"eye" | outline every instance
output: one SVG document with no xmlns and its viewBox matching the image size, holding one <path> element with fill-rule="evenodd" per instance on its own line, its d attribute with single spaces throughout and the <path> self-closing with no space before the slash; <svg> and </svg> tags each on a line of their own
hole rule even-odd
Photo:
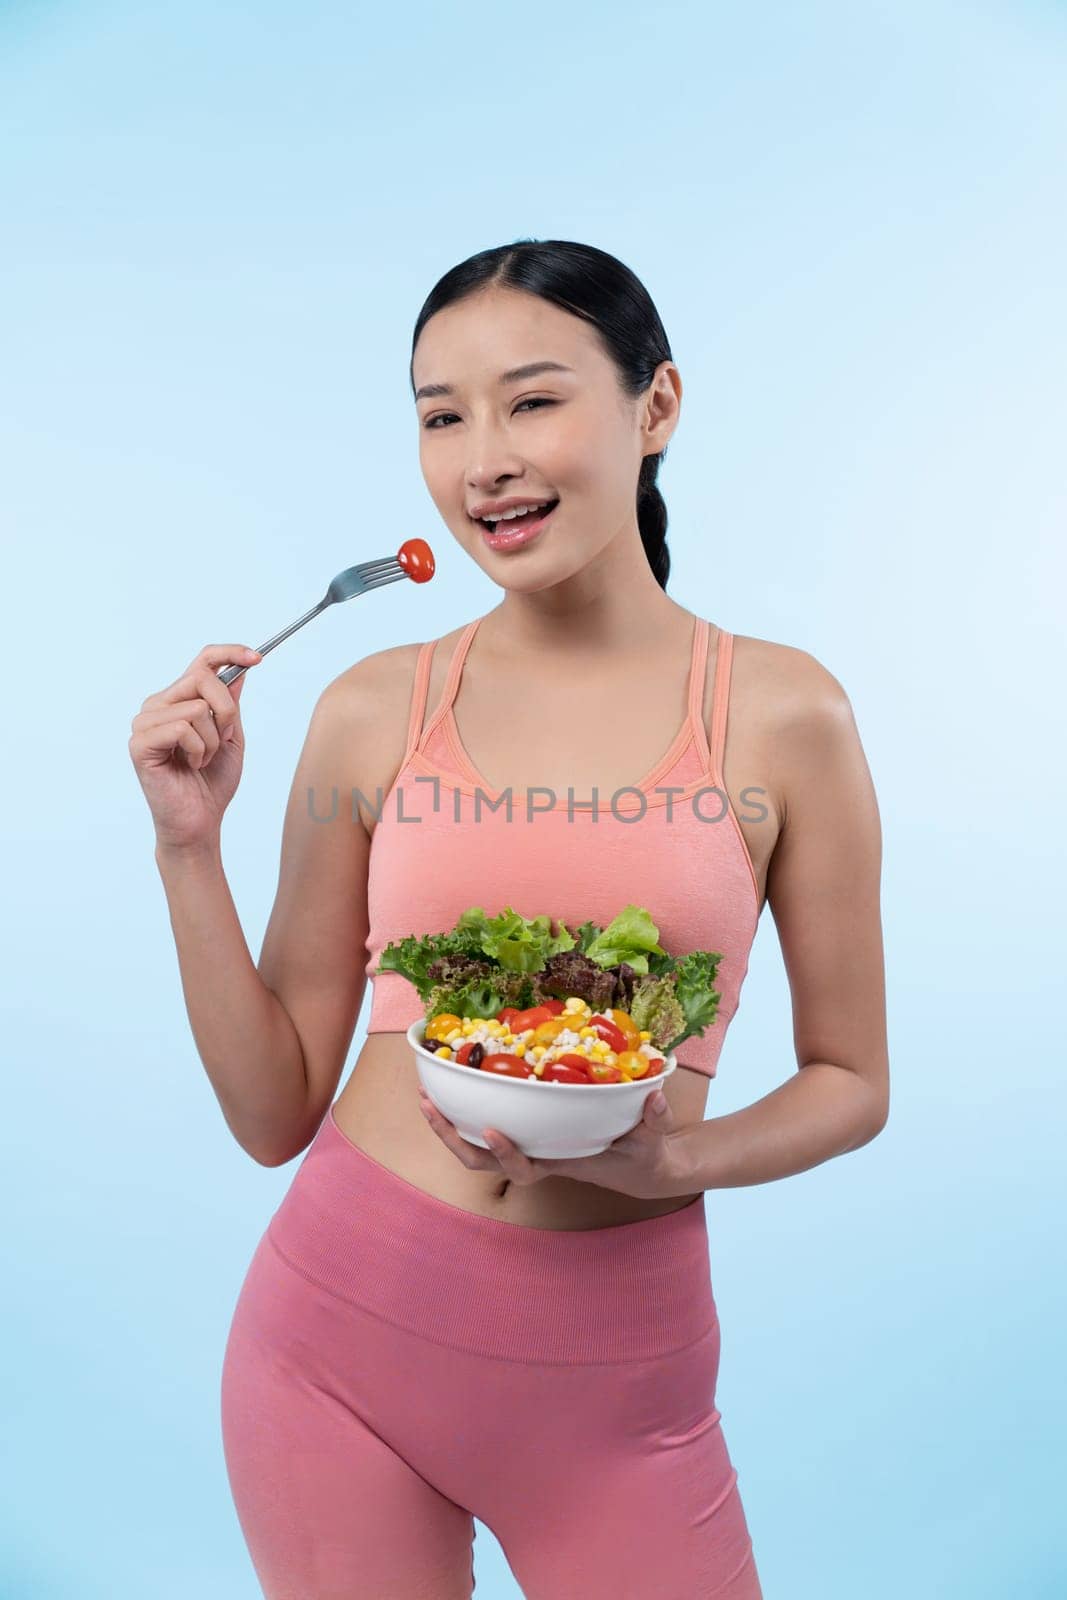
<svg viewBox="0 0 1067 1600">
<path fill-rule="evenodd" d="M 541 406 L 544 405 L 554 405 L 556 402 L 550 399 L 542 398 L 531 398 L 520 402 L 516 409 L 521 409 L 521 407 L 528 404 Z"/>
<path fill-rule="evenodd" d="M 558 403 L 553 400 L 541 397 L 535 397 L 517 403 L 516 410 L 520 410 L 524 405 L 545 406 L 550 406 Z M 438 424 L 447 419 L 454 417 L 455 413 L 442 413 L 430 418 L 423 426 L 428 430 L 434 430 Z"/>
</svg>

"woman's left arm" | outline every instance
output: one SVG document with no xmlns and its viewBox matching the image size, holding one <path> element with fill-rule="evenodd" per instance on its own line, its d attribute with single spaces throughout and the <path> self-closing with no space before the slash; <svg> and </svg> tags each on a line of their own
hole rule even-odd
<svg viewBox="0 0 1067 1600">
<path fill-rule="evenodd" d="M 848 698 L 838 680 L 806 652 L 796 651 L 773 747 L 782 825 L 768 868 L 767 897 L 778 932 L 791 993 L 797 1070 L 791 1078 L 745 1109 L 671 1131 L 666 1137 L 675 1173 L 670 1188 L 677 1193 L 758 1184 L 796 1174 L 869 1142 L 886 1124 L 890 1103 L 883 944 L 880 909 L 881 831 L 876 795 Z"/>
</svg>

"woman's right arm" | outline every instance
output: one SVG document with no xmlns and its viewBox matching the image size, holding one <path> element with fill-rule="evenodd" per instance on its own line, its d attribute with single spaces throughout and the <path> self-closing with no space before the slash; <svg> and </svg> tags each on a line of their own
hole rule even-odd
<svg viewBox="0 0 1067 1600">
<path fill-rule="evenodd" d="M 263 1165 L 273 1165 L 279 1127 L 289 1129 L 303 1121 L 307 1092 L 301 1045 L 288 1012 L 259 975 L 247 944 L 223 868 L 218 839 L 198 846 L 173 846 L 157 841 L 155 856 L 167 899 L 187 1012 L 196 1047 L 228 1126 L 241 1147 Z"/>
<path fill-rule="evenodd" d="M 222 814 L 238 784 L 244 742 L 237 705 L 245 679 L 228 688 L 217 679 L 216 663 L 237 660 L 232 647 L 207 647 L 174 686 L 146 700 L 129 745 L 156 824 L 156 860 L 168 901 L 188 1015 L 196 1046 L 228 1125 L 240 1145 L 262 1165 L 280 1166 L 308 1144 L 333 1098 L 357 1019 L 366 983 L 368 830 L 350 803 L 354 785 L 373 798 L 376 784 L 388 783 L 392 745 L 403 739 L 412 647 L 400 646 L 363 659 L 325 688 L 314 709 L 291 788 L 284 826 L 278 888 L 258 967 L 249 951 L 223 870 L 219 838 Z"/>
</svg>

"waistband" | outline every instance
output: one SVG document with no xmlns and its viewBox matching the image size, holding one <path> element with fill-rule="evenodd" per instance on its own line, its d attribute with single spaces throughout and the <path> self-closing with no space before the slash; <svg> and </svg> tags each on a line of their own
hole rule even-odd
<svg viewBox="0 0 1067 1600">
<path fill-rule="evenodd" d="M 703 1194 L 667 1215 L 605 1228 L 578 1230 L 539 1229 L 481 1216 L 427 1194 L 369 1156 L 342 1132 L 329 1111 L 266 1230 L 271 1242 L 290 1265 L 323 1289 L 434 1342 L 513 1361 L 563 1364 L 635 1361 L 663 1356 L 693 1343 L 717 1325 Z"/>
</svg>

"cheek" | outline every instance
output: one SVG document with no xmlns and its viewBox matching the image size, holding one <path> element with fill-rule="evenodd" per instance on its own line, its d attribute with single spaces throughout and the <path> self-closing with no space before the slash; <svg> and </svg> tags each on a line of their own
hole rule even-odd
<svg viewBox="0 0 1067 1600">
<path fill-rule="evenodd" d="M 588 507 L 609 502 L 617 495 L 620 478 L 620 461 L 626 458 L 612 429 L 604 426 L 603 418 L 596 419 L 595 425 L 572 415 L 566 429 L 557 438 L 549 460 L 537 462 L 548 482 L 552 483 L 563 493 L 570 492 L 584 501 Z"/>
</svg>

